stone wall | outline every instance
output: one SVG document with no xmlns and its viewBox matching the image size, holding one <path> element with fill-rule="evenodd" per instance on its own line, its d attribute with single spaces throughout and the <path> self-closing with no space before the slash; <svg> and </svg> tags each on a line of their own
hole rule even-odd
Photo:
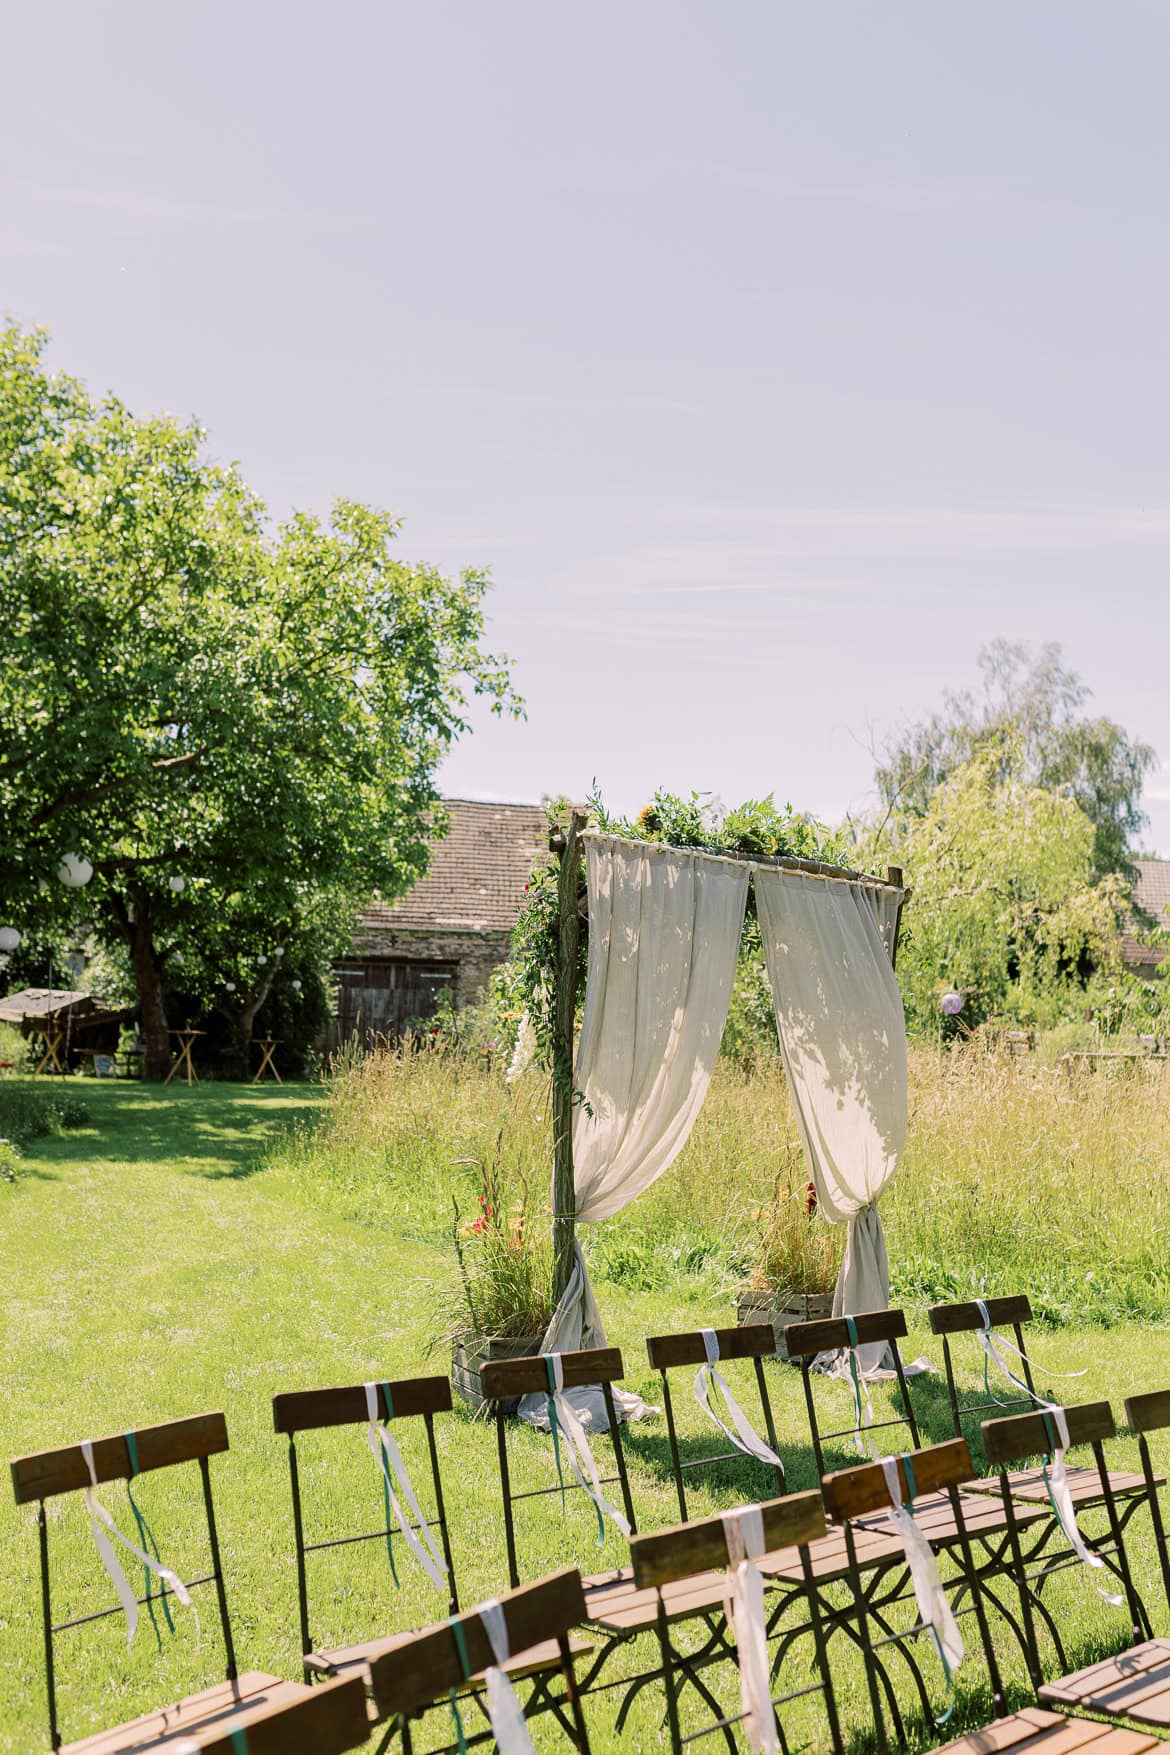
<svg viewBox="0 0 1170 1755">
<path fill-rule="evenodd" d="M 458 964 L 455 986 L 455 1003 L 459 1008 L 480 998 L 493 970 L 507 960 L 510 950 L 510 934 L 506 932 L 430 932 L 399 928 L 392 930 L 358 926 L 352 953 L 353 958 L 378 957 L 407 958 L 422 961 L 450 961 Z"/>
</svg>

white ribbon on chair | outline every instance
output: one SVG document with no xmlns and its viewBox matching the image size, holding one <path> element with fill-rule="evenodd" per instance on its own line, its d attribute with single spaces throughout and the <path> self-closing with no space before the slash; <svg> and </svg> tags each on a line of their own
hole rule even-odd
<svg viewBox="0 0 1170 1755">
<path fill-rule="evenodd" d="M 478 1614 L 492 1648 L 495 1663 L 486 1670 L 486 1703 L 489 1720 L 501 1755 L 535 1755 L 528 1727 L 511 1682 L 503 1669 L 511 1655 L 504 1611 L 498 1599 L 491 1599 L 478 1607 Z"/>
<path fill-rule="evenodd" d="M 377 1383 L 366 1383 L 364 1387 L 369 1418 L 367 1441 L 379 1467 L 391 1509 L 409 1549 L 434 1586 L 442 1591 L 446 1589 L 447 1566 L 434 1541 L 428 1524 L 421 1510 L 397 1442 L 384 1424 L 378 1422 Z M 395 1490 L 396 1481 L 417 1524 L 417 1533 L 404 1513 Z"/>
<path fill-rule="evenodd" d="M 626 1540 L 631 1537 L 630 1525 L 623 1513 L 605 1499 L 602 1493 L 599 1472 L 580 1419 L 564 1392 L 564 1377 L 561 1353 L 552 1353 L 544 1356 L 550 1381 L 547 1396 L 550 1415 L 550 1425 L 559 1462 L 558 1431 L 564 1436 L 570 1466 L 579 1484 L 593 1503 L 598 1515 L 600 1533 L 604 1536 L 604 1516 L 610 1518 Z"/>
<path fill-rule="evenodd" d="M 726 1613 L 734 1628 L 740 1675 L 741 1707 L 745 1732 L 753 1747 L 765 1755 L 778 1755 L 779 1743 L 775 1713 L 771 1699 L 762 1577 L 754 1562 L 767 1551 L 761 1507 L 757 1504 L 721 1514 L 729 1561 Z"/>
<path fill-rule="evenodd" d="M 1074 1553 L 1090 1569 L 1105 1569 L 1106 1564 L 1101 1555 L 1088 1547 L 1079 1530 L 1067 1478 L 1064 1459 L 1070 1440 L 1065 1410 L 1058 1405 L 1043 1403 L 1040 1410 L 1051 1437 L 1054 1428 L 1056 1437 L 1050 1466 L 1046 1461 L 1042 1471 L 1054 1513 Z M 1105 1602 L 1115 1607 L 1125 1606 L 1123 1597 L 1096 1586 L 1098 1593 Z"/>
<path fill-rule="evenodd" d="M 936 1558 L 912 1515 L 913 1492 L 908 1507 L 903 1501 L 897 1458 L 881 1458 L 881 1465 L 891 1500 L 891 1519 L 902 1540 L 905 1557 L 911 1573 L 919 1615 L 923 1624 L 931 1633 L 941 1662 L 949 1691 L 953 1688 L 953 1674 L 964 1659 L 964 1644 L 942 1584 Z M 946 1711 L 936 1723 L 942 1725 L 949 1719 L 952 1708 L 949 1704 Z M 903 1459 L 911 1469 L 909 1459 Z"/>
<path fill-rule="evenodd" d="M 109 1536 L 113 1536 L 166 1586 L 170 1588 L 185 1607 L 192 1607 L 192 1600 L 186 1587 L 174 1571 L 161 1564 L 129 1540 L 119 1529 L 111 1516 L 96 1496 L 97 1480 L 92 1441 L 82 1441 L 81 1448 L 92 1484 L 85 1489 L 85 1502 L 96 1546 L 126 1617 L 128 1646 L 132 1644 L 138 1625 L 138 1603 L 111 1542 Z"/>
<path fill-rule="evenodd" d="M 1019 1377 L 1011 1370 L 1000 1349 L 1006 1349 L 1020 1360 L 1032 1364 L 1025 1353 L 1002 1335 L 992 1330 L 990 1315 L 985 1301 L 976 1298 L 975 1303 L 980 1313 L 982 1327 L 974 1332 L 987 1360 L 994 1363 L 1005 1379 L 1041 1408 L 1051 1406 L 1040 1397 Z M 1049 1370 L 1044 1375 L 1069 1380 L 1086 1375 L 1086 1370 L 1067 1373 L 1059 1373 Z M 988 1382 L 988 1394 L 995 1398 Z"/>
<path fill-rule="evenodd" d="M 739 1451 L 780 1469 L 783 1478 L 784 1466 L 781 1458 L 755 1431 L 737 1403 L 725 1378 L 716 1368 L 720 1353 L 715 1329 L 706 1328 L 700 1331 L 706 1354 L 706 1362 L 700 1365 L 695 1381 L 694 1394 L 699 1407 Z M 712 1384 L 720 1391 L 735 1431 L 729 1428 L 711 1405 L 709 1395 Z"/>
</svg>

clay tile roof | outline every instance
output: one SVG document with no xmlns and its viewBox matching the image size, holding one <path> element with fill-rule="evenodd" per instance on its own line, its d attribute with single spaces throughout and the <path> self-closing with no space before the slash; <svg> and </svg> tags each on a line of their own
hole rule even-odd
<svg viewBox="0 0 1170 1755">
<path fill-rule="evenodd" d="M 1135 864 L 1139 874 L 1134 896 L 1138 903 L 1164 927 L 1170 928 L 1170 860 L 1154 859 L 1136 859 Z M 1134 968 L 1152 968 L 1161 962 L 1166 953 L 1160 948 L 1139 943 L 1130 933 L 1123 936 L 1122 952 L 1125 962 Z"/>
<path fill-rule="evenodd" d="M 547 851 L 549 827 L 544 808 L 534 805 L 444 799 L 443 806 L 449 820 L 448 834 L 432 843 L 429 872 L 402 898 L 391 904 L 374 904 L 361 913 L 358 929 L 375 927 L 440 932 L 444 930 L 506 932 L 514 926 L 523 901 L 524 887 L 537 854 Z"/>
</svg>

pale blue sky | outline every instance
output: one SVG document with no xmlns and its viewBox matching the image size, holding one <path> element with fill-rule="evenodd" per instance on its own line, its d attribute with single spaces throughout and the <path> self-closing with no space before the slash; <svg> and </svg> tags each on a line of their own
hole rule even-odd
<svg viewBox="0 0 1170 1755">
<path fill-rule="evenodd" d="M 444 770 L 447 790 L 524 797 L 600 784 L 614 804 L 635 809 L 655 786 L 711 788 L 729 801 L 769 791 L 832 818 L 867 798 L 871 742 L 974 677 L 976 647 L 993 636 L 1058 641 L 1095 689 L 1095 704 L 1170 756 L 1170 355 L 1170 233 L 1167 229 L 1169 10 L 1128 0 L 649 3 L 276 3 L 6 4 L 0 140 L 0 309 L 54 329 L 57 361 L 142 408 L 197 414 L 279 512 L 349 493 L 405 513 L 404 554 L 494 570 L 493 640 L 514 655 L 528 723 L 478 726 Z M 1170 764 L 1151 783 L 1149 845 L 1170 855 Z"/>
</svg>

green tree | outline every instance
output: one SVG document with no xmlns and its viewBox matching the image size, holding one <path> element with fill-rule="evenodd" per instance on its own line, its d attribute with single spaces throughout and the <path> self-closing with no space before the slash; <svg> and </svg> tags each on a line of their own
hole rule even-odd
<svg viewBox="0 0 1170 1755">
<path fill-rule="evenodd" d="M 1095 827 L 1076 800 L 1018 778 L 1016 754 L 985 745 L 937 788 L 924 814 L 905 819 L 900 840 L 914 890 L 898 964 L 910 1022 L 927 1029 L 938 1019 L 941 990 L 952 987 L 969 998 L 969 1015 L 1010 1014 L 1025 1023 L 1057 1023 L 1094 975 L 1120 979 L 1119 926 L 1127 901 L 1125 885 L 1115 874 L 1094 882 Z"/>
<path fill-rule="evenodd" d="M 1145 777 L 1156 760 L 1155 751 L 1106 717 L 1087 717 L 1081 712 L 1091 693 L 1080 677 L 1063 664 L 1059 644 L 1043 644 L 1035 654 L 1026 646 L 998 639 L 981 650 L 982 692 L 947 692 L 942 710 L 907 728 L 887 749 L 877 768 L 876 781 L 890 824 L 926 815 L 938 787 L 980 750 L 994 751 L 1004 772 L 1010 771 L 1026 785 L 1043 788 L 1075 801 L 1094 827 L 1092 874 L 1099 878 L 1114 871 L 1135 880 L 1129 847 L 1146 822 L 1139 802 Z"/>
<path fill-rule="evenodd" d="M 65 898 L 51 874 L 67 851 L 89 858 L 95 871 L 83 905 L 100 933 L 129 947 L 152 1077 L 168 1066 L 167 957 L 183 944 L 194 952 L 239 914 L 268 923 L 274 945 L 298 931 L 308 899 L 400 894 L 423 870 L 437 764 L 464 728 L 468 692 L 489 696 L 495 710 L 520 711 L 504 661 L 483 652 L 485 574 L 469 570 L 455 580 L 393 558 L 396 518 L 351 501 L 338 501 L 328 521 L 301 512 L 275 528 L 236 468 L 208 461 L 201 429 L 163 417 L 138 418 L 112 396 L 96 405 L 77 381 L 46 369 L 44 334 L 0 330 L 0 605 L 6 636 L 0 651 L 0 887 L 15 924 L 39 922 Z"/>
</svg>

